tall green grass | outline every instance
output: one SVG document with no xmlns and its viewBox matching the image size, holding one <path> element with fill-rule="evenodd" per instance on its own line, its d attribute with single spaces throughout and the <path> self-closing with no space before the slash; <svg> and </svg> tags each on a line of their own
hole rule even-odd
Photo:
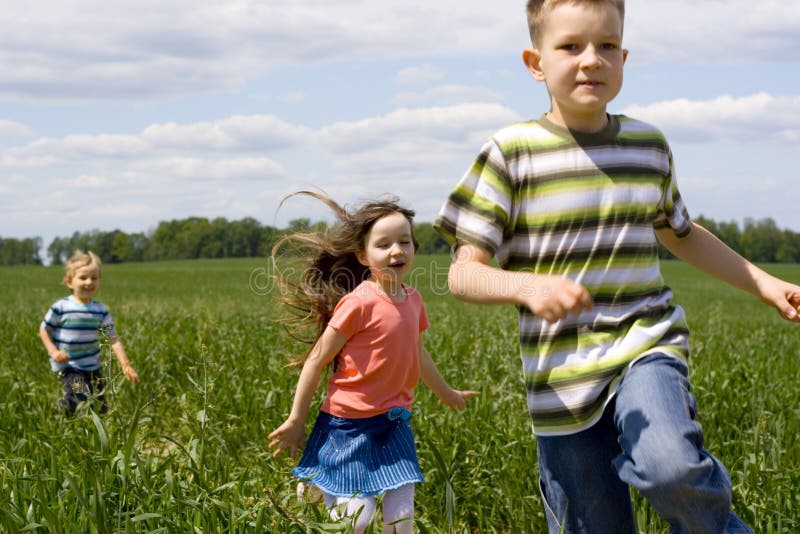
<svg viewBox="0 0 800 534">
<path fill-rule="evenodd" d="M 0 532 L 340 532 L 345 526 L 331 522 L 320 506 L 296 499 L 289 458 L 271 459 L 265 436 L 287 416 L 298 373 L 286 367 L 287 355 L 301 348 L 288 342 L 275 322 L 277 306 L 266 282 L 263 260 L 223 260 L 105 265 L 100 300 L 109 306 L 142 383 L 136 386 L 125 381 L 114 359 L 106 357 L 110 412 L 99 417 L 89 407 L 69 418 L 55 409 L 61 386 L 51 372 L 36 330 L 49 304 L 65 293 L 59 268 L 0 268 Z M 525 407 L 516 340 L 516 315 L 512 307 L 483 307 L 455 302 L 444 290 L 447 257 L 419 257 L 412 281 L 424 294 L 431 325 L 425 344 L 452 385 L 480 390 L 464 413 L 448 412 L 423 385 L 419 387 L 414 422 L 420 460 L 427 481 L 416 489 L 417 527 L 420 532 L 545 532 L 545 523 L 536 481 L 535 448 Z M 800 351 L 800 327 L 786 323 L 753 298 L 717 283 L 679 263 L 664 263 L 666 277 L 690 317 L 693 353 L 691 376 L 709 449 L 726 463 L 734 482 L 734 507 L 760 534 L 800 531 L 800 455 L 794 441 L 800 432 L 800 385 L 797 380 Z M 664 533 L 667 528 L 637 495 L 637 518 L 641 532 Z M 769 271 L 799 282 L 800 266 L 768 266 Z"/>
</svg>

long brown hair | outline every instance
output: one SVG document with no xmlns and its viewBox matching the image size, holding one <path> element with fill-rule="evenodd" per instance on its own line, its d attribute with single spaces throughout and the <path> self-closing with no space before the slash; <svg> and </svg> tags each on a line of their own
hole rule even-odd
<svg viewBox="0 0 800 534">
<path fill-rule="evenodd" d="M 324 194 L 308 191 L 300 191 L 283 198 L 281 205 L 292 197 L 300 195 L 312 197 L 326 204 L 333 212 L 336 218 L 335 224 L 317 231 L 298 232 L 284 236 L 274 245 L 271 255 L 277 287 L 280 292 L 280 300 L 289 315 L 283 322 L 290 335 L 296 339 L 313 346 L 326 327 L 336 305 L 343 296 L 369 277 L 369 268 L 359 262 L 356 254 L 364 250 L 367 237 L 375 222 L 390 214 L 401 213 L 412 227 L 412 237 L 416 251 L 418 244 L 413 235 L 413 219 L 415 212 L 399 205 L 396 197 L 365 202 L 353 211 L 349 211 Z M 282 256 L 290 256 L 291 268 L 279 267 L 278 260 Z M 311 348 L 307 352 L 294 358 L 293 363 L 299 365 L 304 362 Z"/>
</svg>

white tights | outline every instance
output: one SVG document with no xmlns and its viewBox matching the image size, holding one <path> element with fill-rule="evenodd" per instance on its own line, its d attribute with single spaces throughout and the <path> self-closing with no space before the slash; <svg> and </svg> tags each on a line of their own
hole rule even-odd
<svg viewBox="0 0 800 534">
<path fill-rule="evenodd" d="M 386 491 L 383 497 L 382 507 L 383 515 L 383 527 L 382 534 L 411 534 L 413 530 L 414 504 L 414 494 L 415 484 L 411 483 L 395 489 Z M 374 496 L 360 497 L 336 497 L 323 492 L 324 501 L 333 520 L 338 520 L 347 516 L 355 516 L 353 527 L 356 534 L 360 534 L 364 532 L 375 514 L 376 506 L 376 500 Z"/>
</svg>

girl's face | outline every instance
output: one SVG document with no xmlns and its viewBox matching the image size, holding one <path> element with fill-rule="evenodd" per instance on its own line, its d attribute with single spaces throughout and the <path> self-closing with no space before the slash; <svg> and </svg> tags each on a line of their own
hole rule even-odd
<svg viewBox="0 0 800 534">
<path fill-rule="evenodd" d="M 85 304 L 89 303 L 100 286 L 100 274 L 99 267 L 94 264 L 89 264 L 76 270 L 70 280 L 66 282 L 67 287 L 72 290 L 72 294 L 76 299 Z"/>
<path fill-rule="evenodd" d="M 385 216 L 375 222 L 367 235 L 364 246 L 364 250 L 357 254 L 359 261 L 370 269 L 373 280 L 380 285 L 387 294 L 394 295 L 401 287 L 402 281 L 410 270 L 415 253 L 411 226 L 406 217 L 396 212 Z"/>
</svg>

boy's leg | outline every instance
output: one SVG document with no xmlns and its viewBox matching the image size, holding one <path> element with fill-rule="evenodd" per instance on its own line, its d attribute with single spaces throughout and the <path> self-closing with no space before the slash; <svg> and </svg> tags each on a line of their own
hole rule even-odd
<svg viewBox="0 0 800 534">
<path fill-rule="evenodd" d="M 612 464 L 613 459 L 621 453 L 617 440 L 617 431 L 613 423 L 613 409 L 606 407 L 606 412 L 598 423 L 579 433 L 565 436 L 537 437 L 537 450 L 540 478 L 540 488 L 544 502 L 550 534 L 585 534 L 594 533 L 635 534 L 636 530 L 628 485 L 620 480 Z"/>
<path fill-rule="evenodd" d="M 670 533 L 716 533 L 752 532 L 731 511 L 731 484 L 729 475 L 723 466 L 703 448 L 703 431 L 694 419 L 696 415 L 696 402 L 690 391 L 686 364 L 675 358 L 660 353 L 645 357 L 630 368 L 618 388 L 615 404 L 615 423 L 619 430 L 619 442 L 623 450 L 613 462 L 621 479 L 634 486 L 654 507 L 659 515 L 671 524 Z"/>
<path fill-rule="evenodd" d="M 411 483 L 395 489 L 386 491 L 384 496 L 382 505 L 383 511 L 383 534 L 409 534 L 413 533 L 414 499 L 415 484 Z"/>
<path fill-rule="evenodd" d="M 102 372 L 99 370 L 89 372 L 89 388 L 92 395 L 100 404 L 100 413 L 102 414 L 106 413 L 108 408 L 106 402 L 104 392 L 104 381 L 102 376 Z"/>
<path fill-rule="evenodd" d="M 59 405 L 69 413 L 74 413 L 79 403 L 87 400 L 90 391 L 89 378 L 87 374 L 76 369 L 67 368 L 59 372 L 58 376 L 60 381 L 62 382 L 64 395 L 62 399 L 59 401 Z"/>
</svg>

